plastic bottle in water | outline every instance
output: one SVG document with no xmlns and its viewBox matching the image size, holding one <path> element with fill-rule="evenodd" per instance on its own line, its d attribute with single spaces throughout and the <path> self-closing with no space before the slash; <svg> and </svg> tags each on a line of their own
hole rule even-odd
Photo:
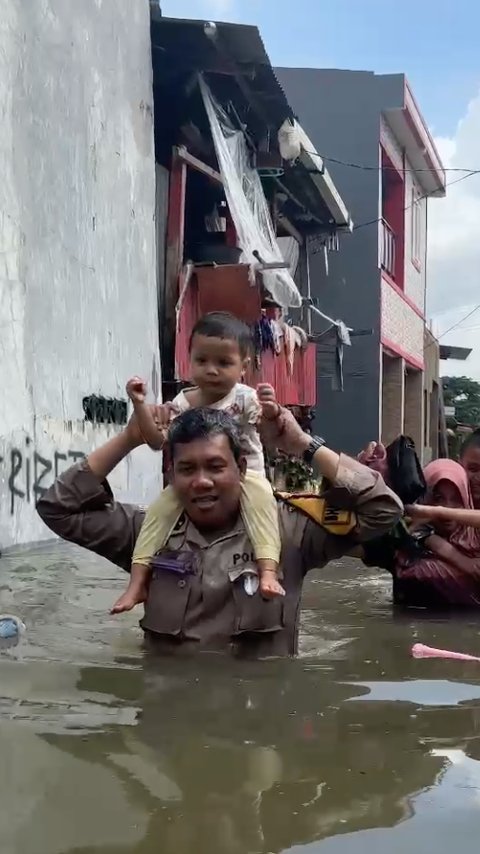
<svg viewBox="0 0 480 854">
<path fill-rule="evenodd" d="M 21 636 L 26 632 L 26 627 L 22 620 L 13 615 L 4 614 L 0 614 L 0 650 L 1 650 L 15 646 L 19 643 Z"/>
</svg>

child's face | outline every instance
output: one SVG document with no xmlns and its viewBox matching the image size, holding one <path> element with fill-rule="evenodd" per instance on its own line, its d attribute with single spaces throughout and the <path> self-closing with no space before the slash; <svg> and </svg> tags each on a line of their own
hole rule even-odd
<svg viewBox="0 0 480 854">
<path fill-rule="evenodd" d="M 249 360 L 242 357 L 237 342 L 232 340 L 206 336 L 198 334 L 194 336 L 191 348 L 191 374 L 193 382 L 202 392 L 207 402 L 216 402 L 229 393 L 236 383 L 240 382 Z"/>
</svg>

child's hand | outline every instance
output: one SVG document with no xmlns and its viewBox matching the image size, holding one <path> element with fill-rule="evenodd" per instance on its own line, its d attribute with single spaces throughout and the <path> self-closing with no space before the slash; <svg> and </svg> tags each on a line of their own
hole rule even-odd
<svg viewBox="0 0 480 854">
<path fill-rule="evenodd" d="M 261 573 L 260 580 L 260 593 L 264 598 L 269 599 L 281 596 L 285 596 L 285 590 L 279 582 L 275 571 L 265 570 Z"/>
<path fill-rule="evenodd" d="M 274 388 L 269 384 L 263 383 L 258 385 L 256 390 L 262 412 L 262 416 L 267 420 L 273 420 L 277 418 L 280 411 L 280 407 L 276 399 L 276 394 Z"/>
<path fill-rule="evenodd" d="M 134 406 L 134 414 L 130 423 L 130 432 L 138 431 L 142 441 L 155 451 L 162 450 L 166 442 L 168 429 L 171 418 L 171 404 L 153 405 L 146 404 L 147 384 L 140 378 L 135 376 L 126 383 L 126 391 Z"/>
<path fill-rule="evenodd" d="M 135 376 L 128 381 L 126 385 L 126 391 L 128 396 L 134 405 L 137 404 L 142 404 L 146 402 L 147 388 L 147 384 L 139 377 Z"/>
</svg>

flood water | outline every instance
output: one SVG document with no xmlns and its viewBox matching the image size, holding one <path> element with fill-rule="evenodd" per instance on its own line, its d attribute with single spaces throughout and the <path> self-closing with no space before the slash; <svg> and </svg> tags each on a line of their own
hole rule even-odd
<svg viewBox="0 0 480 854">
<path fill-rule="evenodd" d="M 348 561 L 312 575 L 305 588 L 301 656 L 295 661 L 245 664 L 212 656 L 180 661 L 153 660 L 143 652 L 137 614 L 114 619 L 107 612 L 124 579 L 110 564 L 60 543 L 0 557 L 0 611 L 20 615 L 28 629 L 20 646 L 0 653 L 0 851 L 4 854 L 237 854 L 292 852 L 304 854 L 423 853 L 431 848 L 438 854 L 477 854 L 480 813 L 480 664 L 410 659 L 409 650 L 413 642 L 480 653 L 480 619 L 423 619 L 419 613 L 399 618 L 392 614 L 388 578 Z"/>
</svg>

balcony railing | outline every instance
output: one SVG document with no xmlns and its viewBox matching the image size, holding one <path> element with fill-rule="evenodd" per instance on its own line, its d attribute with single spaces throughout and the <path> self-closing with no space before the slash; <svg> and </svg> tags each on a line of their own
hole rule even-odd
<svg viewBox="0 0 480 854">
<path fill-rule="evenodd" d="M 386 221 L 382 218 L 380 225 L 380 258 L 381 266 L 393 280 L 395 277 L 395 260 L 396 238 L 394 233 Z"/>
</svg>

